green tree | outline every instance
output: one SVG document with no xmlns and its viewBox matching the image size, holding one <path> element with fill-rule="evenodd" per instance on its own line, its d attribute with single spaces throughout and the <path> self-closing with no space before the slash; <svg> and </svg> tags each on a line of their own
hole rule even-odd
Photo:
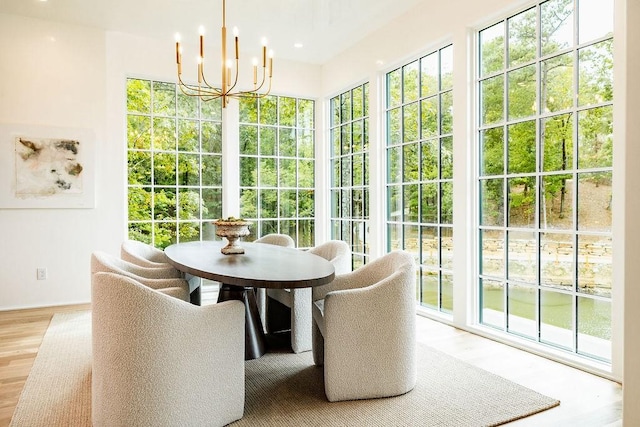
<svg viewBox="0 0 640 427">
<path fill-rule="evenodd" d="M 521 122 L 508 126 L 508 155 L 504 161 L 504 138 L 500 127 L 483 130 L 481 134 L 480 170 L 482 175 L 500 174 L 506 159 L 507 174 L 536 173 L 536 146 L 541 143 L 542 159 L 539 171 L 559 173 L 545 177 L 542 201 L 559 200 L 558 217 L 562 218 L 565 212 L 568 176 L 562 172 L 573 169 L 574 124 L 578 124 L 579 146 L 578 168 L 611 167 L 612 142 L 611 117 L 606 110 L 610 107 L 590 109 L 580 113 L 577 121 L 573 113 L 564 113 L 573 106 L 577 97 L 580 105 L 598 104 L 612 100 L 612 52 L 610 39 L 578 50 L 579 75 L 578 93 L 574 92 L 574 51 L 565 52 L 573 46 L 574 1 L 569 0 L 551 0 L 506 20 L 508 56 L 504 62 L 505 40 L 505 23 L 500 23 L 480 32 L 481 57 L 480 70 L 482 75 L 490 76 L 480 82 L 481 124 L 485 126 L 503 121 L 505 109 L 503 102 L 505 83 L 502 74 L 492 75 L 507 66 L 512 67 L 506 74 L 508 95 L 506 109 L 508 120 L 524 119 L 539 114 L 560 113 L 541 120 L 538 131 L 534 121 Z M 535 194 L 530 186 L 536 184 L 526 177 L 511 180 L 508 188 L 518 188 L 509 201 L 510 217 L 528 218 L 535 209 Z M 485 188 L 487 200 L 502 197 L 502 188 L 488 181 Z M 544 59 L 535 64 L 538 22 L 540 22 L 539 42 Z M 593 173 L 592 180 L 606 179 L 610 175 Z M 499 208 L 500 204 L 492 203 L 488 205 Z M 538 9 L 542 18 L 538 21 Z"/>
<path fill-rule="evenodd" d="M 127 79 L 127 90 L 128 204 L 129 238 L 151 243 L 159 247 L 164 247 L 179 240 L 185 241 L 199 239 L 202 221 L 210 219 L 209 215 L 221 216 L 221 200 L 219 187 L 221 183 L 221 141 L 220 102 L 203 103 L 196 98 L 185 96 L 177 92 L 175 84 L 137 79 Z"/>
</svg>

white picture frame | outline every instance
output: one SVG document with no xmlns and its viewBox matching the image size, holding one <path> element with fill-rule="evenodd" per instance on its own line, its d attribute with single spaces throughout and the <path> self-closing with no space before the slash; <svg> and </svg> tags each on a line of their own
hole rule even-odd
<svg viewBox="0 0 640 427">
<path fill-rule="evenodd" d="M 25 124 L 0 123 L 0 209 L 90 209 L 95 207 L 95 133 L 89 129 L 56 127 Z"/>
</svg>

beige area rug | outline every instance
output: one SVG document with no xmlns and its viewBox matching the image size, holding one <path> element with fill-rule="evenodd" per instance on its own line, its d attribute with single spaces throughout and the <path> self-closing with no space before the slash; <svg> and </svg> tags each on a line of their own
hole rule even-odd
<svg viewBox="0 0 640 427">
<path fill-rule="evenodd" d="M 423 345 L 419 345 L 418 383 L 414 390 L 404 395 L 392 398 L 329 403 L 324 396 L 322 369 L 313 365 L 311 352 L 299 354 L 281 353 L 270 353 L 259 359 L 246 362 L 246 393 L 245 416 L 230 426 L 323 426 L 481 426 L 498 425 L 557 406 L 560 402 Z M 45 336 L 13 417 L 11 427 L 75 427 L 90 426 L 91 384 L 91 343 L 90 312 L 56 314 Z"/>
</svg>

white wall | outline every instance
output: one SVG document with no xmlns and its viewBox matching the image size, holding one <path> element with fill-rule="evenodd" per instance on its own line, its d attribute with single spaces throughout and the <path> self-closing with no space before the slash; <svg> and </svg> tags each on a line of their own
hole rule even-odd
<svg viewBox="0 0 640 427">
<path fill-rule="evenodd" d="M 0 122 L 71 128 L 87 128 L 93 130 L 97 149 L 102 150 L 105 143 L 105 112 L 107 108 L 105 86 L 105 41 L 103 33 L 89 28 L 75 28 L 0 14 L 0 114 Z M 109 239 L 110 230 L 105 226 L 116 211 L 111 201 L 117 194 L 105 179 L 108 163 L 97 163 L 96 209 L 0 209 L 0 309 L 49 305 L 89 301 L 89 255 L 91 250 Z M 36 267 L 48 268 L 48 280 L 36 281 Z M 11 155 L 13 141 L 1 140 L 2 155 Z M 1 182 L 2 187 L 11 184 L 6 182 Z"/>
</svg>

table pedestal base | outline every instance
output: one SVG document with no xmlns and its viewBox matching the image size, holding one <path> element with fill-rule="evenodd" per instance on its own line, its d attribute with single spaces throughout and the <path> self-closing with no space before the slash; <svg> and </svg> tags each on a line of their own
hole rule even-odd
<svg viewBox="0 0 640 427">
<path fill-rule="evenodd" d="M 259 358 L 266 352 L 267 344 L 262 323 L 256 302 L 255 291 L 253 287 L 246 287 L 222 284 L 218 297 L 218 302 L 230 300 L 237 300 L 242 301 L 245 305 L 245 360 L 249 360 Z"/>
</svg>

